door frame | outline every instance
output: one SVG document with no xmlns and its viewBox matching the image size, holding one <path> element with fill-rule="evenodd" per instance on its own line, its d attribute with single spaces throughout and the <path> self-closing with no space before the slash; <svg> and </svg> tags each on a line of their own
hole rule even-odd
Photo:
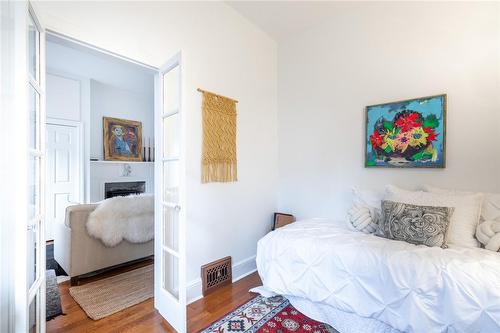
<svg viewBox="0 0 500 333">
<path fill-rule="evenodd" d="M 0 2 L 0 17 L 6 20 L 7 33 L 0 36 L 0 46 L 10 51 L 0 57 L 1 80 L 3 88 L 11 93 L 6 96 L 0 96 L 1 105 L 17 112 L 0 112 L 0 120 L 7 125 L 0 133 L 0 138 L 9 143 L 0 159 L 1 165 L 0 179 L 4 187 L 14 189 L 9 195 L 0 194 L 0 250 L 0 298 L 0 332 L 27 332 L 28 320 L 27 260 L 27 235 L 26 230 L 28 215 L 26 204 L 28 196 L 27 186 L 28 156 L 26 149 L 28 145 L 28 127 L 23 124 L 28 124 L 27 99 L 28 95 L 27 40 L 28 12 L 33 15 L 41 34 L 40 51 L 41 58 L 39 66 L 46 70 L 44 41 L 46 33 L 53 35 L 152 70 L 158 73 L 158 68 L 80 41 L 53 30 L 43 29 L 35 14 L 31 4 L 27 1 L 8 0 Z M 39 305 L 42 323 L 40 332 L 45 333 L 45 287 L 43 283 Z M 41 115 L 40 124 L 45 124 L 48 120 L 45 115 L 45 101 L 43 97 L 40 101 Z M 40 263 L 42 265 L 45 272 L 45 246 L 41 246 Z M 45 139 L 44 127 L 40 132 L 42 145 Z M 43 178 L 46 171 L 42 164 L 40 172 Z M 42 178 L 41 194 L 46 190 Z M 185 275 L 183 270 L 181 283 L 185 284 Z M 46 81 L 43 73 L 39 82 Z M 41 211 L 46 211 L 42 202 Z M 179 292 L 185 294 L 185 288 Z"/>
<path fill-rule="evenodd" d="M 156 117 L 160 104 L 158 99 L 162 96 L 162 92 L 159 88 L 159 76 L 162 70 L 176 62 L 181 66 L 181 51 L 176 54 L 163 66 L 159 68 L 133 59 L 76 39 L 51 29 L 46 29 L 45 32 L 48 35 L 52 35 L 57 37 L 117 58 L 149 69 L 154 71 L 155 80 L 154 93 L 155 103 L 154 101 L 155 117 L 154 125 L 155 131 L 155 186 L 155 192 L 161 178 L 157 178 L 157 165 L 161 166 L 162 160 L 159 158 L 161 143 L 158 138 L 157 133 L 159 124 Z M 184 305 L 183 318 L 183 324 L 180 328 L 179 333 L 186 332 L 187 323 L 186 320 L 187 313 L 186 292 L 186 260 L 187 260 L 185 248 L 186 229 L 185 216 L 185 193 L 181 190 L 179 206 L 183 207 L 180 213 L 179 222 L 180 228 L 183 228 L 178 232 L 181 234 L 183 247 L 179 251 L 182 255 L 183 260 L 180 260 L 179 268 L 180 272 L 179 283 L 179 298 Z M 156 227 L 156 215 L 161 213 L 161 210 L 158 210 L 158 203 L 161 204 L 160 199 L 155 197 L 155 239 L 159 238 Z M 181 170 L 184 170 L 184 148 L 181 148 Z M 182 93 L 183 89 L 182 84 L 180 84 L 180 103 L 179 108 L 181 108 L 183 97 Z M 185 174 L 183 171 L 181 179 L 181 187 L 185 188 Z M 155 308 L 159 309 L 162 305 L 156 301 L 161 299 L 155 296 Z M 183 133 L 185 126 L 183 121 L 181 121 L 181 133 Z M 163 283 L 155 280 L 155 290 L 157 285 Z M 155 243 L 155 257 L 157 254 L 157 247 Z M 167 317 L 162 314 L 163 319 Z M 185 147 L 182 143 L 181 147 Z M 181 77 L 180 81 L 183 82 Z"/>
<path fill-rule="evenodd" d="M 79 45 L 116 58 L 132 63 L 139 66 L 144 67 L 153 71 L 158 72 L 160 68 L 145 63 L 114 52 L 77 39 L 69 36 L 65 34 L 49 28 L 48 27 L 45 31 L 47 35 L 51 35 L 59 38 Z"/>
</svg>

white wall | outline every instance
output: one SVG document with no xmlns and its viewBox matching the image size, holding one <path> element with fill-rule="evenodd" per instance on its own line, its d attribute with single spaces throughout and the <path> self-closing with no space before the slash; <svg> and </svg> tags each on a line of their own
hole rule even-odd
<svg viewBox="0 0 500 333">
<path fill-rule="evenodd" d="M 48 70 L 55 69 L 61 72 L 70 73 L 84 77 L 91 78 L 97 81 L 126 90 L 147 95 L 152 96 L 154 87 L 153 76 L 154 71 L 83 46 L 49 35 L 48 34 L 46 48 L 47 64 Z"/>
<path fill-rule="evenodd" d="M 308 30 L 280 41 L 278 48 L 279 154 L 279 172 L 280 178 L 279 209 L 294 213 L 299 217 L 325 216 L 343 218 L 350 201 L 350 187 L 357 186 L 376 189 L 390 182 L 410 188 L 426 183 L 447 187 L 500 192 L 500 78 L 499 27 L 500 17 L 497 3 L 392 3 L 339 3 L 327 22 L 320 23 Z M 375 169 L 364 169 L 364 106 L 441 93 L 448 93 L 447 166 L 445 170 Z"/>
<path fill-rule="evenodd" d="M 142 121 L 142 136 L 146 139 L 143 145 L 149 143 L 148 140 L 154 140 L 154 104 L 153 89 L 147 94 L 140 93 L 123 89 L 97 81 L 91 80 L 90 84 L 91 96 L 91 103 L 90 126 L 91 143 L 90 152 L 91 156 L 103 161 L 103 117 L 112 117 L 138 121 Z"/>
<path fill-rule="evenodd" d="M 50 37 L 47 43 L 47 62 L 48 72 L 58 74 L 58 80 L 54 79 L 48 80 L 48 101 L 47 105 L 48 115 L 57 118 L 73 120 L 80 120 L 80 116 L 71 114 L 79 111 L 71 102 L 76 98 L 72 98 L 76 89 L 77 81 L 60 80 L 66 73 L 70 78 L 74 76 L 90 80 L 90 123 L 85 125 L 90 127 L 90 156 L 103 160 L 103 140 L 102 117 L 106 116 L 141 121 L 143 137 L 154 138 L 153 116 L 154 112 L 154 80 L 153 71 L 83 47 L 60 40 L 54 37 Z"/>
<path fill-rule="evenodd" d="M 270 228 L 271 217 L 276 205 L 277 165 L 277 130 L 276 43 L 226 5 L 218 2 L 72 2 L 37 2 L 36 6 L 48 28 L 125 56 L 159 67 L 177 52 L 182 51 L 183 75 L 183 104 L 187 162 L 187 200 L 188 266 L 187 277 L 192 283 L 192 295 L 196 296 L 201 291 L 199 281 L 200 265 L 231 254 L 235 263 L 242 262 L 237 267 L 237 274 L 246 272 L 254 267 L 253 257 L 256 252 L 256 243 Z M 238 99 L 237 145 L 239 182 L 227 184 L 201 184 L 200 166 L 201 152 L 201 98 L 197 86 Z"/>
<path fill-rule="evenodd" d="M 47 74 L 46 81 L 47 96 L 46 99 L 46 115 L 51 118 L 62 119 L 80 122 L 83 121 L 82 102 L 82 98 L 88 98 L 88 96 L 82 96 L 82 83 L 80 79 L 73 77 L 57 75 L 53 72 Z"/>
</svg>

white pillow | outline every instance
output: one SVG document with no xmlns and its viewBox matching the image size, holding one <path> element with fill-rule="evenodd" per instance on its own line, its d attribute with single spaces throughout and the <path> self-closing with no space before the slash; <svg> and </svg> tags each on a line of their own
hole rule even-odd
<svg viewBox="0 0 500 333">
<path fill-rule="evenodd" d="M 377 224 L 380 217 L 381 203 L 384 193 L 379 191 L 365 190 L 354 187 L 352 188 L 353 200 L 353 206 L 348 210 L 347 217 L 348 227 L 353 230 L 357 230 L 366 233 L 374 233 L 377 229 Z"/>
<path fill-rule="evenodd" d="M 447 234 L 447 243 L 458 246 L 467 247 L 480 247 L 480 244 L 475 237 L 476 228 L 479 222 L 481 210 L 481 206 L 483 199 L 483 195 L 479 193 L 475 194 L 456 194 L 449 192 L 438 193 L 419 191 L 409 191 L 398 188 L 389 184 L 386 188 L 386 193 L 385 200 L 388 200 L 418 205 L 449 207 L 455 208 L 452 216 Z"/>
<path fill-rule="evenodd" d="M 481 220 L 485 221 L 490 220 L 500 221 L 500 194 L 492 193 L 484 193 L 484 194 L 481 212 Z M 450 193 L 464 195 L 470 195 L 475 193 L 473 192 L 469 192 L 453 190 L 445 189 L 440 188 L 428 185 L 423 186 L 424 191 L 436 193 Z"/>
<path fill-rule="evenodd" d="M 484 198 L 481 215 L 483 220 L 491 220 L 500 221 L 500 194 L 494 193 L 485 193 Z"/>
<path fill-rule="evenodd" d="M 478 225 L 476 232 L 476 236 L 479 241 L 484 245 L 485 245 L 485 249 L 493 251 L 498 252 L 500 251 L 500 221 L 488 220 Z"/>
<path fill-rule="evenodd" d="M 376 209 L 381 210 L 381 201 L 383 200 L 385 193 L 384 191 L 380 191 L 372 190 L 362 189 L 355 187 L 352 188 L 353 200 L 353 204 L 361 204 L 369 206 Z"/>
<path fill-rule="evenodd" d="M 373 209 L 366 205 L 354 204 L 348 212 L 347 214 L 348 216 L 347 223 L 348 221 L 348 227 L 352 230 L 356 230 L 365 233 L 373 233 L 377 231 L 378 227 L 377 223 L 380 215 Z"/>
</svg>

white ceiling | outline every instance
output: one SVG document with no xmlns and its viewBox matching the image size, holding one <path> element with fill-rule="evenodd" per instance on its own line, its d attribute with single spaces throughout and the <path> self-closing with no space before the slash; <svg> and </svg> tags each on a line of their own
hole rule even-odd
<svg viewBox="0 0 500 333">
<path fill-rule="evenodd" d="M 335 6 L 335 2 L 323 1 L 226 1 L 226 3 L 260 28 L 275 40 L 279 41 L 312 26 L 316 23 L 326 20 L 330 15 Z"/>
<path fill-rule="evenodd" d="M 135 93 L 152 96 L 154 89 L 154 77 L 155 71 L 124 60 L 78 43 L 48 33 L 46 47 L 46 59 L 48 71 L 52 71 L 72 74 L 88 78 L 109 85 Z"/>
</svg>

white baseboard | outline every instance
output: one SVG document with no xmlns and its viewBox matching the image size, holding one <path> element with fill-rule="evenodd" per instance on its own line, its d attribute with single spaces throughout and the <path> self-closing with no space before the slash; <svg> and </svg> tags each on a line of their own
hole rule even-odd
<svg viewBox="0 0 500 333">
<path fill-rule="evenodd" d="M 201 278 L 199 278 L 187 283 L 186 289 L 186 293 L 187 303 L 188 304 L 192 303 L 202 298 L 202 283 Z"/>
<path fill-rule="evenodd" d="M 256 256 L 252 256 L 233 264 L 232 267 L 232 271 L 233 277 L 232 282 L 235 282 L 253 273 L 257 270 L 256 267 L 256 261 L 255 263 Z M 186 291 L 187 305 L 191 303 L 202 298 L 202 283 L 201 278 L 197 278 L 187 283 Z"/>
</svg>

